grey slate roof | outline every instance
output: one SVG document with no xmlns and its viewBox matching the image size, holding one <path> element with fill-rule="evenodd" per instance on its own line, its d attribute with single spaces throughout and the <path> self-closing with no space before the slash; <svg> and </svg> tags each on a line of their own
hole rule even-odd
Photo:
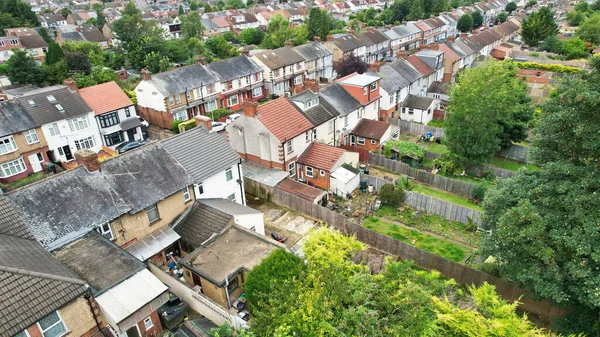
<svg viewBox="0 0 600 337">
<path fill-rule="evenodd" d="M 198 199 L 199 203 L 210 206 L 211 207 L 226 214 L 231 215 L 260 214 L 262 214 L 262 212 L 235 202 L 228 199 L 214 198 L 209 199 Z"/>
<path fill-rule="evenodd" d="M 17 210 L 15 206 L 9 199 L 2 195 L 0 195 L 0 234 L 10 235 L 25 239 L 32 240 L 34 239 L 29 230 L 26 224 L 21 217 L 21 214 Z"/>
<path fill-rule="evenodd" d="M 217 82 L 218 80 L 217 76 L 200 64 L 196 64 L 185 67 L 177 68 L 173 70 L 155 74 L 153 74 L 150 81 L 154 83 L 155 87 L 165 96 L 170 96 L 184 92 L 191 89 L 200 87 L 200 84 L 207 85 L 207 84 Z"/>
<path fill-rule="evenodd" d="M 23 107 L 16 101 L 7 101 L 5 102 L 0 102 L 0 137 L 9 135 L 34 128 L 37 126 L 31 117 Z"/>
<path fill-rule="evenodd" d="M 405 59 L 399 59 L 389 64 L 392 68 L 407 80 L 411 83 L 413 83 L 424 76 Z"/>
<path fill-rule="evenodd" d="M 21 36 L 20 38 L 21 42 L 24 47 L 29 49 L 34 48 L 41 48 L 48 47 L 48 43 L 39 35 L 28 35 L 26 36 Z"/>
<path fill-rule="evenodd" d="M 294 46 L 294 50 L 299 54 L 306 60 L 312 60 L 324 57 L 332 54 L 332 52 L 320 43 L 316 42 L 311 42 L 313 43 L 309 43 L 295 47 Z"/>
<path fill-rule="evenodd" d="M 310 121 L 313 126 L 318 126 L 338 116 L 338 112 L 327 101 L 323 99 L 319 99 L 319 104 L 303 111 L 300 107 L 295 104 L 293 104 L 296 108 L 304 117 Z M 319 96 L 318 93 L 313 93 L 309 89 L 303 92 L 288 99 L 291 103 L 298 102 L 304 102 Z"/>
<path fill-rule="evenodd" d="M 219 28 L 217 24 L 211 19 L 202 19 L 201 22 L 202 25 L 208 30 L 214 29 L 218 29 Z"/>
<path fill-rule="evenodd" d="M 85 41 L 84 37 L 78 32 L 67 32 L 65 33 L 61 33 L 60 35 L 64 41 Z"/>
<path fill-rule="evenodd" d="M 101 164 L 101 173 L 116 192 L 130 209 L 129 213 L 134 214 L 158 202 L 192 184 L 192 180 L 181 164 L 176 161 L 160 143 L 152 143 L 132 151 L 125 155 L 110 159 Z M 187 143 L 190 145 L 202 143 Z"/>
<path fill-rule="evenodd" d="M 430 107 L 434 100 L 433 98 L 424 96 L 421 96 L 410 94 L 409 93 L 403 103 L 403 107 L 413 108 L 422 110 L 426 110 Z"/>
<path fill-rule="evenodd" d="M 278 69 L 282 67 L 304 61 L 303 57 L 293 49 L 289 47 L 284 47 L 272 50 L 268 50 L 255 54 L 254 57 L 261 62 L 270 69 L 273 70 Z"/>
<path fill-rule="evenodd" d="M 354 50 L 354 49 L 366 46 L 365 43 L 354 36 L 350 34 L 345 35 L 334 39 L 333 43 L 343 52 Z"/>
<path fill-rule="evenodd" d="M 442 94 L 446 95 L 450 86 L 450 83 L 445 83 L 438 81 L 434 81 L 429 87 L 427 91 L 429 92 L 427 93 L 433 93 Z"/>
<path fill-rule="evenodd" d="M 386 65 L 381 66 L 380 70 L 378 74 L 381 78 L 380 83 L 381 87 L 389 94 L 391 94 L 399 91 L 403 88 L 409 86 L 411 82 L 404 77 L 398 72 L 389 64 L 384 64 Z"/>
<path fill-rule="evenodd" d="M 387 42 L 388 40 L 387 36 L 377 30 L 367 30 L 357 35 L 357 38 L 361 41 L 367 46 L 375 45 L 380 43 Z"/>
<path fill-rule="evenodd" d="M 218 234 L 230 225 L 233 224 L 233 216 L 223 212 L 204 203 L 200 203 L 199 199 L 192 207 L 191 211 L 186 216 L 174 229 L 182 238 L 182 240 L 186 242 L 195 248 L 199 247 L 202 243 L 210 238 L 214 234 Z"/>
<path fill-rule="evenodd" d="M 95 296 L 136 273 L 145 268 L 144 264 L 125 250 L 119 247 L 100 234 L 95 231 L 91 231 L 83 237 L 76 241 L 53 252 L 54 256 L 66 265 L 79 277 L 84 280 L 92 287 Z"/>
<path fill-rule="evenodd" d="M 332 107 L 336 110 L 339 116 L 343 117 L 356 110 L 362 105 L 338 83 L 332 83 L 324 88 L 319 92 L 320 96 L 320 101 L 325 100 Z"/>
<path fill-rule="evenodd" d="M 228 142 L 221 136 L 216 133 L 210 133 L 202 127 L 197 127 L 161 141 L 161 143 L 168 152 L 182 165 L 192 178 L 195 183 L 199 183 L 212 176 L 234 165 L 239 162 L 240 158 L 236 151 L 232 149 Z"/>
<path fill-rule="evenodd" d="M 17 99 L 34 120 L 36 124 L 41 125 L 50 123 L 69 118 L 78 116 L 92 112 L 92 110 L 85 102 L 77 92 L 72 92 L 69 88 L 62 86 L 57 86 L 57 89 L 49 90 L 28 92 L 23 96 Z M 54 102 L 50 102 L 47 97 L 51 95 L 57 100 Z M 64 111 L 59 111 L 56 105 L 61 104 Z M 34 102 L 35 106 L 29 104 L 30 99 Z"/>
<path fill-rule="evenodd" d="M 246 56 L 242 55 L 237 57 L 231 58 L 217 62 L 212 63 L 207 66 L 209 70 L 214 72 L 218 78 L 222 81 L 227 81 L 245 76 L 256 73 L 261 72 L 262 68 L 256 64 L 256 63 Z"/>
<path fill-rule="evenodd" d="M 0 336 L 12 336 L 22 331 L 44 317 L 67 304 L 84 293 L 87 287 L 84 282 L 37 243 L 33 241 L 6 235 L 0 234 Z"/>
</svg>

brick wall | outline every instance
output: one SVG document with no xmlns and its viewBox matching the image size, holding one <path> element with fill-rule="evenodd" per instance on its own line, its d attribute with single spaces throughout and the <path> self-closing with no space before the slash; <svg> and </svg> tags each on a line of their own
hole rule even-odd
<svg viewBox="0 0 600 337">
<path fill-rule="evenodd" d="M 144 322 L 144 319 L 139 322 L 138 323 L 139 330 L 141 333 L 141 337 L 154 337 L 159 336 L 162 330 L 162 325 L 157 311 L 155 311 L 147 317 L 151 318 L 153 324 L 154 325 L 147 330 L 146 330 Z"/>
</svg>

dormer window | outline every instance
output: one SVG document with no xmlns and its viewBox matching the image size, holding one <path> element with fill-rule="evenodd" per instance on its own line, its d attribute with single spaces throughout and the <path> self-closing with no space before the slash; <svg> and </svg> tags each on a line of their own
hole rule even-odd
<svg viewBox="0 0 600 337">
<path fill-rule="evenodd" d="M 56 100 L 54 96 L 53 95 L 49 95 L 45 97 L 47 98 L 47 100 L 51 103 L 57 102 L 56 101 Z"/>
</svg>

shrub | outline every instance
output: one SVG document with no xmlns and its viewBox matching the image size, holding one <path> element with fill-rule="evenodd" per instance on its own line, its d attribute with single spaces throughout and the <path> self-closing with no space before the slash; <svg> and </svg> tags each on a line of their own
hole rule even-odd
<svg viewBox="0 0 600 337">
<path fill-rule="evenodd" d="M 393 206 L 397 206 L 403 201 L 404 195 L 404 191 L 400 187 L 396 187 L 392 184 L 386 184 L 381 187 L 379 194 L 383 203 Z"/>
<path fill-rule="evenodd" d="M 459 174 L 465 170 L 465 166 L 460 163 L 457 158 L 448 155 L 444 155 L 437 158 L 433 161 L 434 167 L 438 169 L 442 174 L 451 175 Z"/>
<path fill-rule="evenodd" d="M 530 52 L 528 55 L 532 57 L 538 57 L 539 55 L 539 53 L 535 52 Z"/>
<path fill-rule="evenodd" d="M 485 262 L 474 266 L 476 270 L 477 269 L 483 272 L 487 273 L 496 277 L 500 277 L 500 272 L 497 263 L 493 262 Z"/>
<path fill-rule="evenodd" d="M 516 66 L 523 69 L 538 69 L 545 70 L 553 72 L 568 73 L 578 73 L 582 70 L 580 68 L 561 65 L 559 64 L 545 64 L 534 62 L 515 62 Z"/>
<path fill-rule="evenodd" d="M 195 119 L 192 119 L 179 123 L 178 127 L 178 131 L 181 132 L 183 132 L 191 129 L 195 127 L 196 127 L 196 123 Z"/>
<path fill-rule="evenodd" d="M 213 119 L 214 121 L 218 121 L 218 119 L 224 116 L 230 115 L 230 114 L 234 113 L 234 111 L 223 108 L 219 108 L 211 112 L 210 115 Z"/>
<path fill-rule="evenodd" d="M 477 185 L 471 192 L 471 197 L 474 199 L 478 200 L 478 202 L 480 202 L 484 200 L 487 189 L 485 186 L 481 185 Z"/>
<path fill-rule="evenodd" d="M 172 124 L 172 128 L 171 129 L 174 133 L 178 134 L 179 132 L 179 124 L 183 123 L 183 121 L 179 120 L 174 120 Z"/>
<path fill-rule="evenodd" d="M 444 120 L 442 119 L 432 119 L 427 125 L 427 126 L 439 128 L 443 128 L 444 122 Z"/>
<path fill-rule="evenodd" d="M 411 157 L 417 159 L 421 159 L 424 155 L 424 148 L 417 144 L 407 141 L 388 141 L 384 146 L 383 153 L 386 158 L 392 157 L 393 153 L 392 149 L 394 148 L 398 150 L 400 156 L 406 156 Z"/>
</svg>

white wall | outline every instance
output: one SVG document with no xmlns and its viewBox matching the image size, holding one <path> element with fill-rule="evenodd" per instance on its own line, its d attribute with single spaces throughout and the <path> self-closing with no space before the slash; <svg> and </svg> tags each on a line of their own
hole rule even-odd
<svg viewBox="0 0 600 337">
<path fill-rule="evenodd" d="M 138 85 L 135 90 L 138 105 L 142 107 L 149 108 L 162 112 L 166 112 L 165 98 L 151 82 L 149 81 L 142 80 Z"/>
<path fill-rule="evenodd" d="M 234 223 L 242 227 L 252 230 L 254 227 L 254 231 L 262 235 L 265 235 L 264 224 L 264 220 L 263 213 L 251 213 L 249 214 L 238 215 L 234 216 Z"/>
<path fill-rule="evenodd" d="M 240 204 L 245 205 L 245 199 L 243 195 L 243 172 L 240 164 L 238 173 L 238 163 L 230 167 L 233 178 L 229 181 L 226 180 L 226 174 L 224 170 L 208 178 L 202 182 L 202 185 L 204 193 L 200 194 L 198 183 L 194 185 L 194 191 L 197 199 L 221 198 L 224 199 L 228 198 L 230 195 L 235 194 L 235 201 Z M 237 182 L 238 178 L 242 181 L 241 188 Z"/>
<path fill-rule="evenodd" d="M 97 125 L 99 129 L 100 134 L 103 144 L 108 147 L 114 150 L 120 144 L 115 144 L 111 146 L 107 146 L 104 139 L 103 135 L 108 135 L 119 131 L 123 131 L 123 141 L 141 140 L 143 136 L 142 134 L 141 127 L 137 127 L 134 135 L 134 139 L 128 139 L 126 130 L 121 130 L 120 124 L 123 120 L 137 116 L 135 108 L 133 105 L 128 107 L 130 116 L 128 118 L 125 113 L 125 107 L 117 110 L 119 121 L 117 124 L 110 126 L 106 128 L 102 128 L 98 119 L 99 116 L 95 116 Z"/>
<path fill-rule="evenodd" d="M 404 120 L 417 122 L 419 123 L 426 124 L 430 122 L 433 118 L 433 103 L 431 107 L 430 105 L 430 113 L 427 112 L 427 110 L 414 109 L 413 108 L 414 112 L 413 114 L 409 114 L 407 108 L 402 108 L 402 110 L 400 114 L 400 119 Z"/>
<path fill-rule="evenodd" d="M 49 129 L 53 123 L 46 124 L 42 126 L 42 131 L 47 141 L 49 150 L 54 152 L 55 159 L 65 161 L 67 161 L 66 156 L 59 153 L 57 149 L 64 146 L 69 145 L 73 157 L 77 149 L 74 142 L 91 136 L 94 140 L 94 146 L 89 149 L 95 152 L 99 152 L 103 143 L 100 136 L 96 122 L 94 113 L 91 112 L 86 115 L 88 120 L 88 127 L 85 129 L 73 132 L 70 129 L 68 121 L 67 119 L 55 122 L 58 126 L 60 133 L 60 135 L 51 136 Z"/>
</svg>

